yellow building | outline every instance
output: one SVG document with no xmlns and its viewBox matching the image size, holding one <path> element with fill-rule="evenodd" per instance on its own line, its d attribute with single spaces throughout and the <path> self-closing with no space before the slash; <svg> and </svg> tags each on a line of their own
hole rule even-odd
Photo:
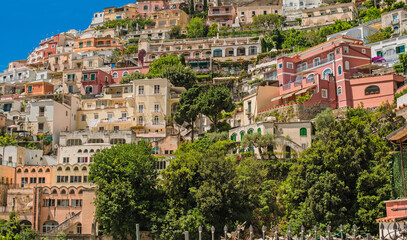
<svg viewBox="0 0 407 240">
<path fill-rule="evenodd" d="M 167 118 L 176 112 L 176 105 L 179 100 L 181 93 L 185 91 L 185 88 L 174 87 L 168 79 L 142 79 L 133 81 L 133 83 L 111 85 L 104 90 L 104 96 L 96 99 L 87 99 L 82 101 L 82 106 L 77 115 L 77 127 L 80 131 L 85 129 L 102 131 L 107 130 L 134 130 L 139 134 L 152 132 L 161 133 L 166 133 Z"/>
<path fill-rule="evenodd" d="M 119 20 L 129 18 L 129 19 L 133 19 L 136 17 L 137 13 L 137 5 L 133 3 L 131 3 L 121 7 L 118 8 L 114 7 L 104 8 L 104 21 Z"/>
<path fill-rule="evenodd" d="M 152 29 L 170 30 L 171 29 L 175 26 L 177 25 L 181 27 L 181 33 L 183 34 L 187 33 L 185 28 L 187 24 L 189 19 L 189 15 L 184 12 L 183 10 L 177 9 L 168 9 L 170 10 L 165 10 L 156 12 L 151 14 L 150 18 L 153 22 L 153 23 L 146 26 L 145 28 L 149 30 Z"/>
<path fill-rule="evenodd" d="M 81 108 L 78 112 L 77 116 L 77 128 L 82 130 L 86 129 L 93 130 L 130 130 L 132 125 L 134 108 L 133 88 L 133 84 L 118 84 L 116 85 L 111 85 L 104 90 L 104 96 L 96 99 L 86 99 L 82 101 Z"/>
</svg>

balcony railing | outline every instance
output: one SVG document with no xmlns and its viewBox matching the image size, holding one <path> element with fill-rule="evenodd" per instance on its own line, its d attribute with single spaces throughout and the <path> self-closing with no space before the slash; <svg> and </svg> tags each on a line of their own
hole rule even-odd
<svg viewBox="0 0 407 240">
<path fill-rule="evenodd" d="M 155 120 L 151 121 L 151 125 L 155 126 L 159 126 L 166 125 L 166 122 L 164 121 L 153 121 Z"/>
<path fill-rule="evenodd" d="M 312 61 L 314 62 L 306 65 L 308 66 L 304 66 L 304 65 L 297 68 L 297 73 L 300 72 L 311 69 L 312 68 L 320 66 L 328 63 L 333 61 L 334 59 L 333 57 L 329 57 L 329 58 L 320 59 L 319 61 Z"/>
<path fill-rule="evenodd" d="M 216 15 L 228 15 L 230 14 L 231 16 L 232 12 L 233 11 L 211 11 L 213 12 L 209 12 L 208 16 L 209 14 L 209 16 Z"/>
</svg>

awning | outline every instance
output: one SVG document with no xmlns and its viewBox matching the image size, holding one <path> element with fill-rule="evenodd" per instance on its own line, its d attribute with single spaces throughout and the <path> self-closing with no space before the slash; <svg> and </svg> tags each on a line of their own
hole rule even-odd
<svg viewBox="0 0 407 240">
<path fill-rule="evenodd" d="M 311 86 L 298 91 L 298 92 L 295 93 L 295 95 L 299 95 L 306 92 L 310 89 L 316 87 L 315 85 L 313 86 Z"/>
<path fill-rule="evenodd" d="M 277 96 L 279 97 L 276 97 L 272 99 L 271 98 L 271 102 L 276 101 L 282 98 L 282 96 Z"/>
<path fill-rule="evenodd" d="M 294 95 L 294 91 L 293 93 L 290 93 L 286 95 L 282 96 L 282 99 L 288 98 Z"/>
<path fill-rule="evenodd" d="M 368 64 L 361 65 L 354 67 L 354 69 L 365 70 L 375 70 L 383 68 L 384 68 L 386 67 L 375 64 L 370 63 Z"/>
</svg>

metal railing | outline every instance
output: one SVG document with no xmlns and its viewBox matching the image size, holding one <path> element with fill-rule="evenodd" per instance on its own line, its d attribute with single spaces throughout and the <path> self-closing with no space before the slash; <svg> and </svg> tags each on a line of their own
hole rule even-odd
<svg viewBox="0 0 407 240">
<path fill-rule="evenodd" d="M 299 67 L 297 67 L 297 72 L 301 72 L 315 67 L 320 66 L 327 63 L 334 61 L 334 57 L 329 57 L 327 58 L 321 59 L 318 61 L 314 60 L 312 63 L 308 64 L 305 67 L 304 65 Z"/>
</svg>

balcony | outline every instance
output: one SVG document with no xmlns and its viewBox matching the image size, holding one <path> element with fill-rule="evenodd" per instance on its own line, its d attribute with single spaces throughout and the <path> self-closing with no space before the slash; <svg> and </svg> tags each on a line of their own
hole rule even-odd
<svg viewBox="0 0 407 240">
<path fill-rule="evenodd" d="M 318 67 L 323 65 L 334 61 L 334 57 L 330 57 L 328 58 L 321 59 L 318 61 L 313 61 L 313 63 L 307 64 L 305 67 L 304 65 L 299 67 L 297 67 L 297 73 L 303 72 L 304 71 L 311 70 L 313 68 Z"/>
<path fill-rule="evenodd" d="M 177 99 L 181 97 L 181 94 L 171 93 L 170 98 L 173 99 Z"/>
<path fill-rule="evenodd" d="M 232 11 L 212 11 L 208 13 L 208 16 L 218 16 L 227 15 L 231 15 L 233 14 Z"/>
<path fill-rule="evenodd" d="M 396 25 L 400 23 L 399 19 L 393 19 L 392 21 L 392 25 Z"/>
<path fill-rule="evenodd" d="M 155 120 L 151 121 L 150 126 L 155 127 L 165 127 L 166 125 L 166 121 L 153 121 Z"/>
<path fill-rule="evenodd" d="M 110 118 L 101 119 L 100 123 L 128 123 L 132 121 L 132 118 L 130 117 L 124 117 L 116 119 Z"/>
</svg>

